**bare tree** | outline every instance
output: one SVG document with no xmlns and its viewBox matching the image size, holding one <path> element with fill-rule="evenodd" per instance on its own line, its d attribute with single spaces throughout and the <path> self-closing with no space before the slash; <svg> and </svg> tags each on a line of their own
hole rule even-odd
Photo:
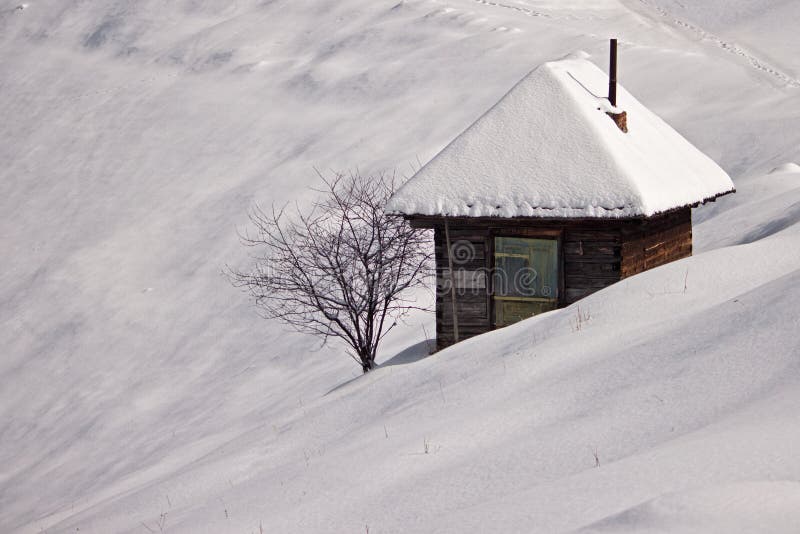
<svg viewBox="0 0 800 534">
<path fill-rule="evenodd" d="M 430 269 L 431 253 L 430 240 L 424 231 L 411 228 L 406 220 L 384 213 L 384 205 L 395 189 L 395 178 L 389 175 L 362 176 L 357 173 L 336 174 L 329 179 L 318 173 L 325 184 L 318 199 L 306 212 L 296 207 L 290 216 L 285 208 L 266 212 L 257 207 L 249 214 L 256 231 L 241 236 L 245 244 L 264 251 L 255 258 L 254 270 L 248 272 L 232 271 L 233 284 L 248 290 L 265 317 L 278 319 L 299 331 L 320 336 L 324 342 L 331 338 L 339 338 L 349 346 L 349 354 L 360 364 L 364 374 L 374 368 L 377 349 L 381 341 L 403 315 L 418 307 L 409 290 L 425 285 Z"/>
</svg>

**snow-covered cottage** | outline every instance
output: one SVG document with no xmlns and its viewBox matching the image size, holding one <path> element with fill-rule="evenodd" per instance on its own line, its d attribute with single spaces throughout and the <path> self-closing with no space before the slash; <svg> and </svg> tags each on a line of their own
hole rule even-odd
<svg viewBox="0 0 800 534">
<path fill-rule="evenodd" d="M 622 88 L 583 56 L 543 64 L 527 75 L 498 102 L 415 174 L 388 202 L 387 211 L 406 217 L 414 226 L 434 229 L 437 273 L 437 348 L 571 303 L 627 277 L 692 254 L 692 208 L 736 190 L 729 176 L 715 163 Z M 617 59 L 612 55 L 612 73 Z"/>
</svg>

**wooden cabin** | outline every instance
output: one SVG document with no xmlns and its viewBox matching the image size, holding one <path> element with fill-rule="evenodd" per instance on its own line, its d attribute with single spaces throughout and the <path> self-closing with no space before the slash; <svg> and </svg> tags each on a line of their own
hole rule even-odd
<svg viewBox="0 0 800 534">
<path fill-rule="evenodd" d="M 436 322 L 437 350 L 456 342 L 574 302 L 627 277 L 692 254 L 692 208 L 735 190 L 730 177 L 715 163 L 619 86 L 583 55 L 545 64 L 535 69 L 400 188 L 387 205 L 387 211 L 406 217 L 416 227 L 434 229 L 437 281 Z M 612 55 L 612 74 L 617 59 Z"/>
</svg>

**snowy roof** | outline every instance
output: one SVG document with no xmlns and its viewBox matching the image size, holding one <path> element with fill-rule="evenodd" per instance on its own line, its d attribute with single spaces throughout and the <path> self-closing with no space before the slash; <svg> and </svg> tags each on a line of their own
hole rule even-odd
<svg viewBox="0 0 800 534">
<path fill-rule="evenodd" d="M 527 75 L 496 104 L 439 153 L 396 192 L 387 205 L 387 212 L 407 215 L 575 217 L 608 218 L 649 216 L 675 208 L 698 203 L 734 191 L 734 185 L 725 171 L 622 88 L 618 88 L 617 108 L 612 108 L 607 99 L 608 76 L 584 58 L 572 58 L 543 64 Z M 606 111 L 626 111 L 629 133 L 622 133 Z"/>
</svg>

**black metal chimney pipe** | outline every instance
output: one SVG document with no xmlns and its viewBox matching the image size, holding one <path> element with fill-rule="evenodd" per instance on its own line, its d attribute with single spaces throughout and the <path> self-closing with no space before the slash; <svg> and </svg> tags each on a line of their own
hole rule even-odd
<svg viewBox="0 0 800 534">
<path fill-rule="evenodd" d="M 609 80 L 609 100 L 612 106 L 617 106 L 617 39 L 615 38 L 610 40 L 610 57 Z"/>
</svg>

